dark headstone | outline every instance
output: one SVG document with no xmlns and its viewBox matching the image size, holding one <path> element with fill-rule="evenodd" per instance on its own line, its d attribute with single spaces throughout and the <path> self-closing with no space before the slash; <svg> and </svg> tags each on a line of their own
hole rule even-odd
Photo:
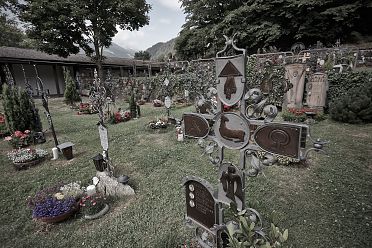
<svg viewBox="0 0 372 248">
<path fill-rule="evenodd" d="M 186 195 L 187 217 L 207 228 L 212 228 L 215 223 L 216 225 L 215 217 L 216 219 L 216 207 L 215 200 L 212 194 L 208 188 L 201 183 L 197 181 L 193 180 L 189 180 L 184 183 Z"/>
</svg>

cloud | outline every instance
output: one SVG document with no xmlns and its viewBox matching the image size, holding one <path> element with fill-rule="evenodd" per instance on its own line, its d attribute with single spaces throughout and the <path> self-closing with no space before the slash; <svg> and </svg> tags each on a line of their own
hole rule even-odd
<svg viewBox="0 0 372 248">
<path fill-rule="evenodd" d="M 171 24 L 171 20 L 166 18 L 162 18 L 158 20 L 160 21 L 159 22 L 163 24 Z"/>
<path fill-rule="evenodd" d="M 162 5 L 168 8 L 175 10 L 180 10 L 181 6 L 181 2 L 180 2 L 177 0 L 154 0 L 157 1 Z"/>
<path fill-rule="evenodd" d="M 122 30 L 118 28 L 118 32 L 113 39 L 113 43 L 114 42 L 122 46 L 122 47 L 135 49 L 136 50 L 140 50 L 141 48 L 139 42 L 143 41 L 145 37 L 145 35 L 144 31 L 140 30 L 138 31 L 134 31 Z"/>
</svg>

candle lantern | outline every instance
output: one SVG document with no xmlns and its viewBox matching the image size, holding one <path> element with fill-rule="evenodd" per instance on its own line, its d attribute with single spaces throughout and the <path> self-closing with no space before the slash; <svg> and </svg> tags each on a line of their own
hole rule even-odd
<svg viewBox="0 0 372 248">
<path fill-rule="evenodd" d="M 97 154 L 96 156 L 92 158 L 97 171 L 103 172 L 106 168 L 107 167 L 106 163 L 102 154 Z"/>
</svg>

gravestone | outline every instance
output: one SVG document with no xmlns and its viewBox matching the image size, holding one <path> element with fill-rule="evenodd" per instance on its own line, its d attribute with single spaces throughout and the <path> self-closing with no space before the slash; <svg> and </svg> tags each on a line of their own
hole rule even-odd
<svg viewBox="0 0 372 248">
<path fill-rule="evenodd" d="M 212 186 L 204 180 L 196 177 L 192 177 L 190 178 L 186 178 L 184 183 L 186 198 L 186 218 L 191 220 L 196 223 L 208 229 L 212 228 L 216 223 L 216 212 L 218 211 L 215 199 L 213 195 L 214 194 Z"/>
<path fill-rule="evenodd" d="M 303 95 L 305 84 L 305 70 L 306 72 L 305 64 L 289 64 L 285 66 L 286 73 L 285 74 L 285 78 L 289 80 L 292 86 L 285 95 L 284 104 L 283 108 L 300 108 L 304 105 L 302 104 L 303 100 Z"/>
<path fill-rule="evenodd" d="M 323 110 L 326 104 L 326 99 L 327 95 L 328 85 L 327 75 L 324 73 L 315 73 L 310 77 L 310 81 L 308 84 L 308 89 L 306 102 L 309 107 L 318 109 Z"/>
</svg>

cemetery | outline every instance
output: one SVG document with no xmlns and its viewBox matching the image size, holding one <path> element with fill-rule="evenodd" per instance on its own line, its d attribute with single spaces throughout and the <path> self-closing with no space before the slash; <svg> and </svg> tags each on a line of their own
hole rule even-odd
<svg viewBox="0 0 372 248">
<path fill-rule="evenodd" d="M 371 49 L 345 45 L 338 40 L 327 46 L 318 41 L 316 45 L 306 47 L 302 42 L 282 45 L 287 50 L 261 46 L 256 52 L 242 42 L 245 32 L 234 26 L 233 32 L 226 26 L 238 15 L 234 12 L 230 20 L 221 20 L 215 29 L 229 30 L 215 37 L 212 43 L 204 44 L 203 56 L 197 56 L 196 46 L 191 51 L 178 47 L 178 59 L 170 55 L 165 61 L 126 59 L 103 56 L 102 49 L 110 45 L 117 27 L 133 31 L 147 24 L 150 7 L 145 1 L 138 0 L 137 5 L 115 5 L 105 2 L 98 8 L 90 3 L 59 6 L 48 7 L 42 3 L 27 1 L 15 7 L 26 12 L 19 14 L 21 19 L 35 25 L 27 31 L 31 38 L 44 40 L 40 51 L 0 46 L 0 165 L 3 172 L 0 184 L 0 247 L 116 247 L 222 248 L 333 247 L 372 247 L 372 217 L 372 84 Z M 40 20 L 35 9 L 43 13 L 55 9 L 68 15 L 90 16 L 92 9 L 99 10 L 95 15 L 113 22 L 99 32 L 95 23 L 60 23 L 60 36 L 51 35 L 48 30 L 55 20 Z M 58 44 L 66 29 L 71 29 L 65 45 Z M 185 13 L 199 5 L 182 1 Z M 189 45 L 181 33 L 177 44 Z M 125 11 L 135 15 L 126 20 L 122 15 Z M 76 48 L 84 50 L 86 56 L 78 55 Z M 85 39 L 75 40 L 79 31 Z M 80 31 L 73 29 L 77 25 L 82 25 Z"/>
<path fill-rule="evenodd" d="M 344 244 L 365 245 L 371 219 L 366 214 L 370 211 L 369 196 L 370 161 L 371 125 L 339 124 L 324 114 L 325 98 L 312 104 L 310 98 L 300 99 L 293 87 L 287 93 L 282 88 L 282 96 L 274 96 L 275 79 L 268 82 L 271 86 L 260 84 L 255 88 L 244 87 L 245 80 L 260 82 L 257 75 L 245 75 L 246 53 L 227 38 L 226 45 L 237 49 L 238 55 L 225 57 L 219 54 L 214 61 L 195 61 L 181 73 L 177 73 L 177 63 L 167 63 L 162 74 L 151 78 L 128 78 L 136 88 L 127 90 L 128 98 L 120 98 L 107 110 L 107 91 L 96 74 L 91 95 L 78 100 L 90 105 L 95 114 L 79 115 L 61 98 L 49 98 L 39 77 L 38 86 L 42 98 L 28 98 L 33 115 L 31 119 L 42 121 L 23 126 L 14 119 L 14 131 L 1 142 L 1 162 L 4 172 L 2 183 L 2 222 L 3 244 L 24 245 L 67 245 L 143 247 L 224 247 L 229 243 L 244 239 L 252 243 L 252 236 L 241 236 L 231 221 L 236 218 L 255 238 L 258 245 L 269 243 L 316 246 L 325 243 L 331 246 Z M 284 75 L 271 75 L 271 78 L 280 77 L 304 90 L 304 77 L 314 77 L 305 71 L 308 64 L 304 63 L 292 69 L 295 63 L 277 67 Z M 125 112 L 131 117 L 133 101 L 133 90 L 137 93 L 136 99 L 143 99 L 147 93 L 147 102 L 141 106 L 141 116 L 119 125 L 110 122 L 110 117 Z M 285 108 L 294 115 L 304 115 L 302 122 L 283 122 Z M 9 72 L 9 82 L 3 94 L 18 94 Z M 7 101 L 4 97 L 2 109 L 6 114 L 2 118 L 10 118 Z M 308 112 L 323 113 L 325 120 L 315 118 Z M 321 78 L 306 82 L 313 85 L 314 98 L 316 84 Z M 280 97 L 285 101 L 281 107 L 277 104 Z M 195 87 L 200 87 L 200 93 L 193 95 Z M 152 89 L 156 94 L 148 94 L 145 89 Z M 291 78 L 296 72 L 301 80 Z M 235 209 L 236 213 L 231 217 L 227 214 Z M 159 128 L 165 131 L 155 132 L 150 130 Z M 25 165 L 23 157 L 32 163 Z M 183 84 L 185 76 L 191 80 Z M 186 98 L 178 103 L 176 98 Z M 283 111 L 278 115 L 279 106 Z M 158 101 L 161 107 L 155 107 Z"/>
</svg>

